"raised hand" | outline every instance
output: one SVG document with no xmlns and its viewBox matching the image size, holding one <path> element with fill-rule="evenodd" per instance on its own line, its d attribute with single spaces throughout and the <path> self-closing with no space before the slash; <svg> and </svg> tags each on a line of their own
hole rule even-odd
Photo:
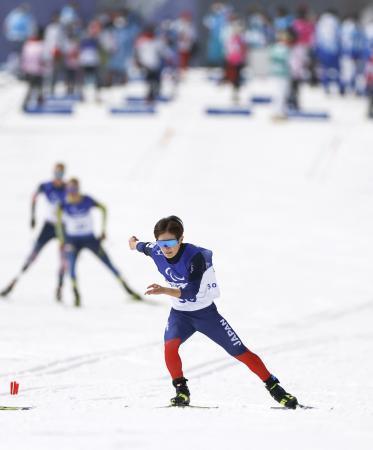
<svg viewBox="0 0 373 450">
<path fill-rule="evenodd" d="M 139 240 L 135 236 L 131 236 L 133 237 L 130 237 L 128 243 L 129 241 L 129 246 L 131 250 L 135 250 L 136 248 L 137 243 Z"/>
<path fill-rule="evenodd" d="M 147 292 L 146 290 L 145 295 L 157 295 L 164 294 L 166 288 L 163 287 L 157 284 L 151 284 L 151 285 L 147 287 Z"/>
</svg>

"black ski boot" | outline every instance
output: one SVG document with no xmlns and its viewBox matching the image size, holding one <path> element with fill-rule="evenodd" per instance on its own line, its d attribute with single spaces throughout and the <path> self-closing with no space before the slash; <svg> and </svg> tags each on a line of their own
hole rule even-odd
<svg viewBox="0 0 373 450">
<path fill-rule="evenodd" d="M 57 287 L 56 294 L 56 298 L 57 302 L 62 302 L 62 285 L 60 285 Z"/>
<path fill-rule="evenodd" d="M 81 307 L 81 303 L 80 294 L 77 288 L 75 287 L 73 287 L 74 299 L 74 303 L 75 307 Z"/>
<path fill-rule="evenodd" d="M 140 295 L 135 292 L 131 291 L 130 293 L 129 291 L 130 297 L 131 295 L 132 300 L 138 301 L 142 301 L 143 299 Z"/>
<path fill-rule="evenodd" d="M 266 388 L 274 399 L 283 406 L 290 409 L 296 409 L 298 402 L 296 398 L 290 394 L 285 391 L 279 384 L 279 380 L 272 374 L 265 382 Z"/>
<path fill-rule="evenodd" d="M 189 405 L 190 401 L 190 392 L 187 385 L 187 379 L 183 377 L 179 378 L 177 378 L 172 381 L 173 385 L 176 389 L 176 396 L 172 398 L 171 399 L 170 401 L 172 406 L 182 407 L 187 406 Z"/>
<path fill-rule="evenodd" d="M 13 280 L 4 290 L 0 292 L 0 296 L 5 297 L 12 291 L 17 281 L 17 278 Z"/>
<path fill-rule="evenodd" d="M 132 299 L 133 300 L 140 301 L 144 299 L 138 294 L 132 290 L 122 278 L 120 278 L 120 281 L 122 285 L 126 291 L 130 296 Z"/>
</svg>

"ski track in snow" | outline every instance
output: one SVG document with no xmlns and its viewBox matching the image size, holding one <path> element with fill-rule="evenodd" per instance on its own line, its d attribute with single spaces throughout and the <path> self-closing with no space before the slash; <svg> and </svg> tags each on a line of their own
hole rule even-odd
<svg viewBox="0 0 373 450">
<path fill-rule="evenodd" d="M 71 370 L 84 365 L 94 364 L 109 358 L 120 357 L 129 353 L 161 344 L 158 341 L 147 344 L 134 347 L 121 349 L 110 351 L 93 353 L 71 357 L 50 362 L 44 365 L 38 366 L 23 370 L 18 371 L 16 375 L 21 375 L 33 373 L 42 374 L 56 374 Z M 14 375 L 13 371 L 8 373 L 0 373 L 0 377 L 5 376 Z M 58 368 L 51 370 L 49 369 L 58 366 Z"/>
<path fill-rule="evenodd" d="M 47 375 L 57 374 L 78 368 L 84 365 L 90 365 L 99 363 L 109 358 L 113 358 L 122 357 L 130 353 L 143 350 L 155 346 L 161 346 L 162 342 L 157 341 L 151 343 L 128 348 L 118 349 L 110 351 L 85 354 L 53 361 L 46 364 L 17 371 L 17 376 L 30 374 Z M 305 327 L 314 326 L 312 321 L 315 320 L 319 323 L 335 320 L 373 308 L 373 301 L 369 301 L 356 306 L 337 311 L 325 311 L 300 318 L 298 322 L 278 324 L 278 328 L 286 327 L 287 328 Z M 188 367 L 188 372 L 199 377 L 226 369 L 234 365 L 239 364 L 234 360 L 226 361 L 226 357 L 208 361 L 205 363 Z M 330 338 L 309 339 L 296 341 L 292 340 L 275 346 L 259 348 L 257 352 L 285 352 L 299 349 L 307 346 L 322 345 L 334 338 Z M 212 369 L 198 373 L 198 369 L 202 368 L 204 369 L 224 361 L 224 363 Z M 14 372 L 0 373 L 0 377 L 6 377 L 14 374 Z M 194 373 L 197 369 L 197 374 Z"/>
</svg>

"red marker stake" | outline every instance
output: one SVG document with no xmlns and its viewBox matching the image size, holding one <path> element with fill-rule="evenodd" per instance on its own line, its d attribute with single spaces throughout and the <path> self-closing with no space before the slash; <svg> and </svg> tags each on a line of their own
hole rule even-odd
<svg viewBox="0 0 373 450">
<path fill-rule="evenodd" d="M 19 385 L 16 381 L 12 381 L 10 384 L 10 394 L 13 395 L 17 395 L 19 390 Z"/>
</svg>

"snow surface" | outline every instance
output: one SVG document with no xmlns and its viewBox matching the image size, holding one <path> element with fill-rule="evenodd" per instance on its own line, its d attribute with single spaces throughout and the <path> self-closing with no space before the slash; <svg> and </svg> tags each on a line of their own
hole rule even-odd
<svg viewBox="0 0 373 450">
<path fill-rule="evenodd" d="M 163 331 L 169 308 L 169 299 L 159 297 L 142 304 L 129 301 L 109 272 L 88 253 L 83 253 L 78 268 L 84 306 L 79 311 L 73 307 L 69 283 L 65 286 L 63 306 L 54 301 L 57 265 L 56 243 L 48 246 L 8 299 L 0 299 L 0 405 L 36 406 L 32 411 L 0 412 L 0 447 L 21 450 L 209 449 L 373 449 L 372 313 L 373 309 L 373 127 L 365 117 L 366 105 L 362 99 L 327 97 L 319 90 L 304 89 L 303 100 L 306 108 L 331 111 L 331 122 L 290 121 L 286 123 L 272 123 L 269 106 L 256 106 L 253 117 L 216 118 L 203 115 L 205 106 L 228 105 L 230 89 L 207 83 L 205 73 L 197 71 L 190 73 L 174 103 L 160 106 L 158 115 L 147 117 L 110 117 L 106 104 L 118 104 L 125 94 L 141 92 L 141 84 L 103 93 L 103 103 L 80 105 L 73 117 L 25 117 L 18 110 L 25 87 L 5 79 L 0 85 L 0 198 L 2 209 L 0 225 L 1 287 L 5 286 L 19 270 L 36 234 L 28 228 L 31 193 L 39 182 L 49 179 L 54 162 L 65 161 L 69 176 L 81 177 L 83 190 L 109 206 L 107 250 L 133 286 L 143 292 L 149 283 L 162 281 L 149 259 L 128 249 L 127 238 L 134 233 L 142 240 L 151 240 L 154 222 L 164 215 L 179 214 L 186 225 L 185 240 L 214 250 L 215 266 L 222 293 L 217 306 L 249 348 L 258 353 L 290 392 L 304 403 L 318 407 L 312 410 L 280 411 L 269 408 L 276 405 L 256 377 L 205 337 L 195 334 L 182 349 L 185 372 L 195 405 L 218 405 L 220 409 L 202 410 L 158 409 L 174 394 L 163 360 Z M 242 100 L 252 94 L 266 94 L 272 89 L 269 81 L 257 81 L 244 89 Z M 21 386 L 19 396 L 9 395 L 9 383 L 16 379 Z M 37 213 L 42 224 L 42 204 Z"/>
</svg>

